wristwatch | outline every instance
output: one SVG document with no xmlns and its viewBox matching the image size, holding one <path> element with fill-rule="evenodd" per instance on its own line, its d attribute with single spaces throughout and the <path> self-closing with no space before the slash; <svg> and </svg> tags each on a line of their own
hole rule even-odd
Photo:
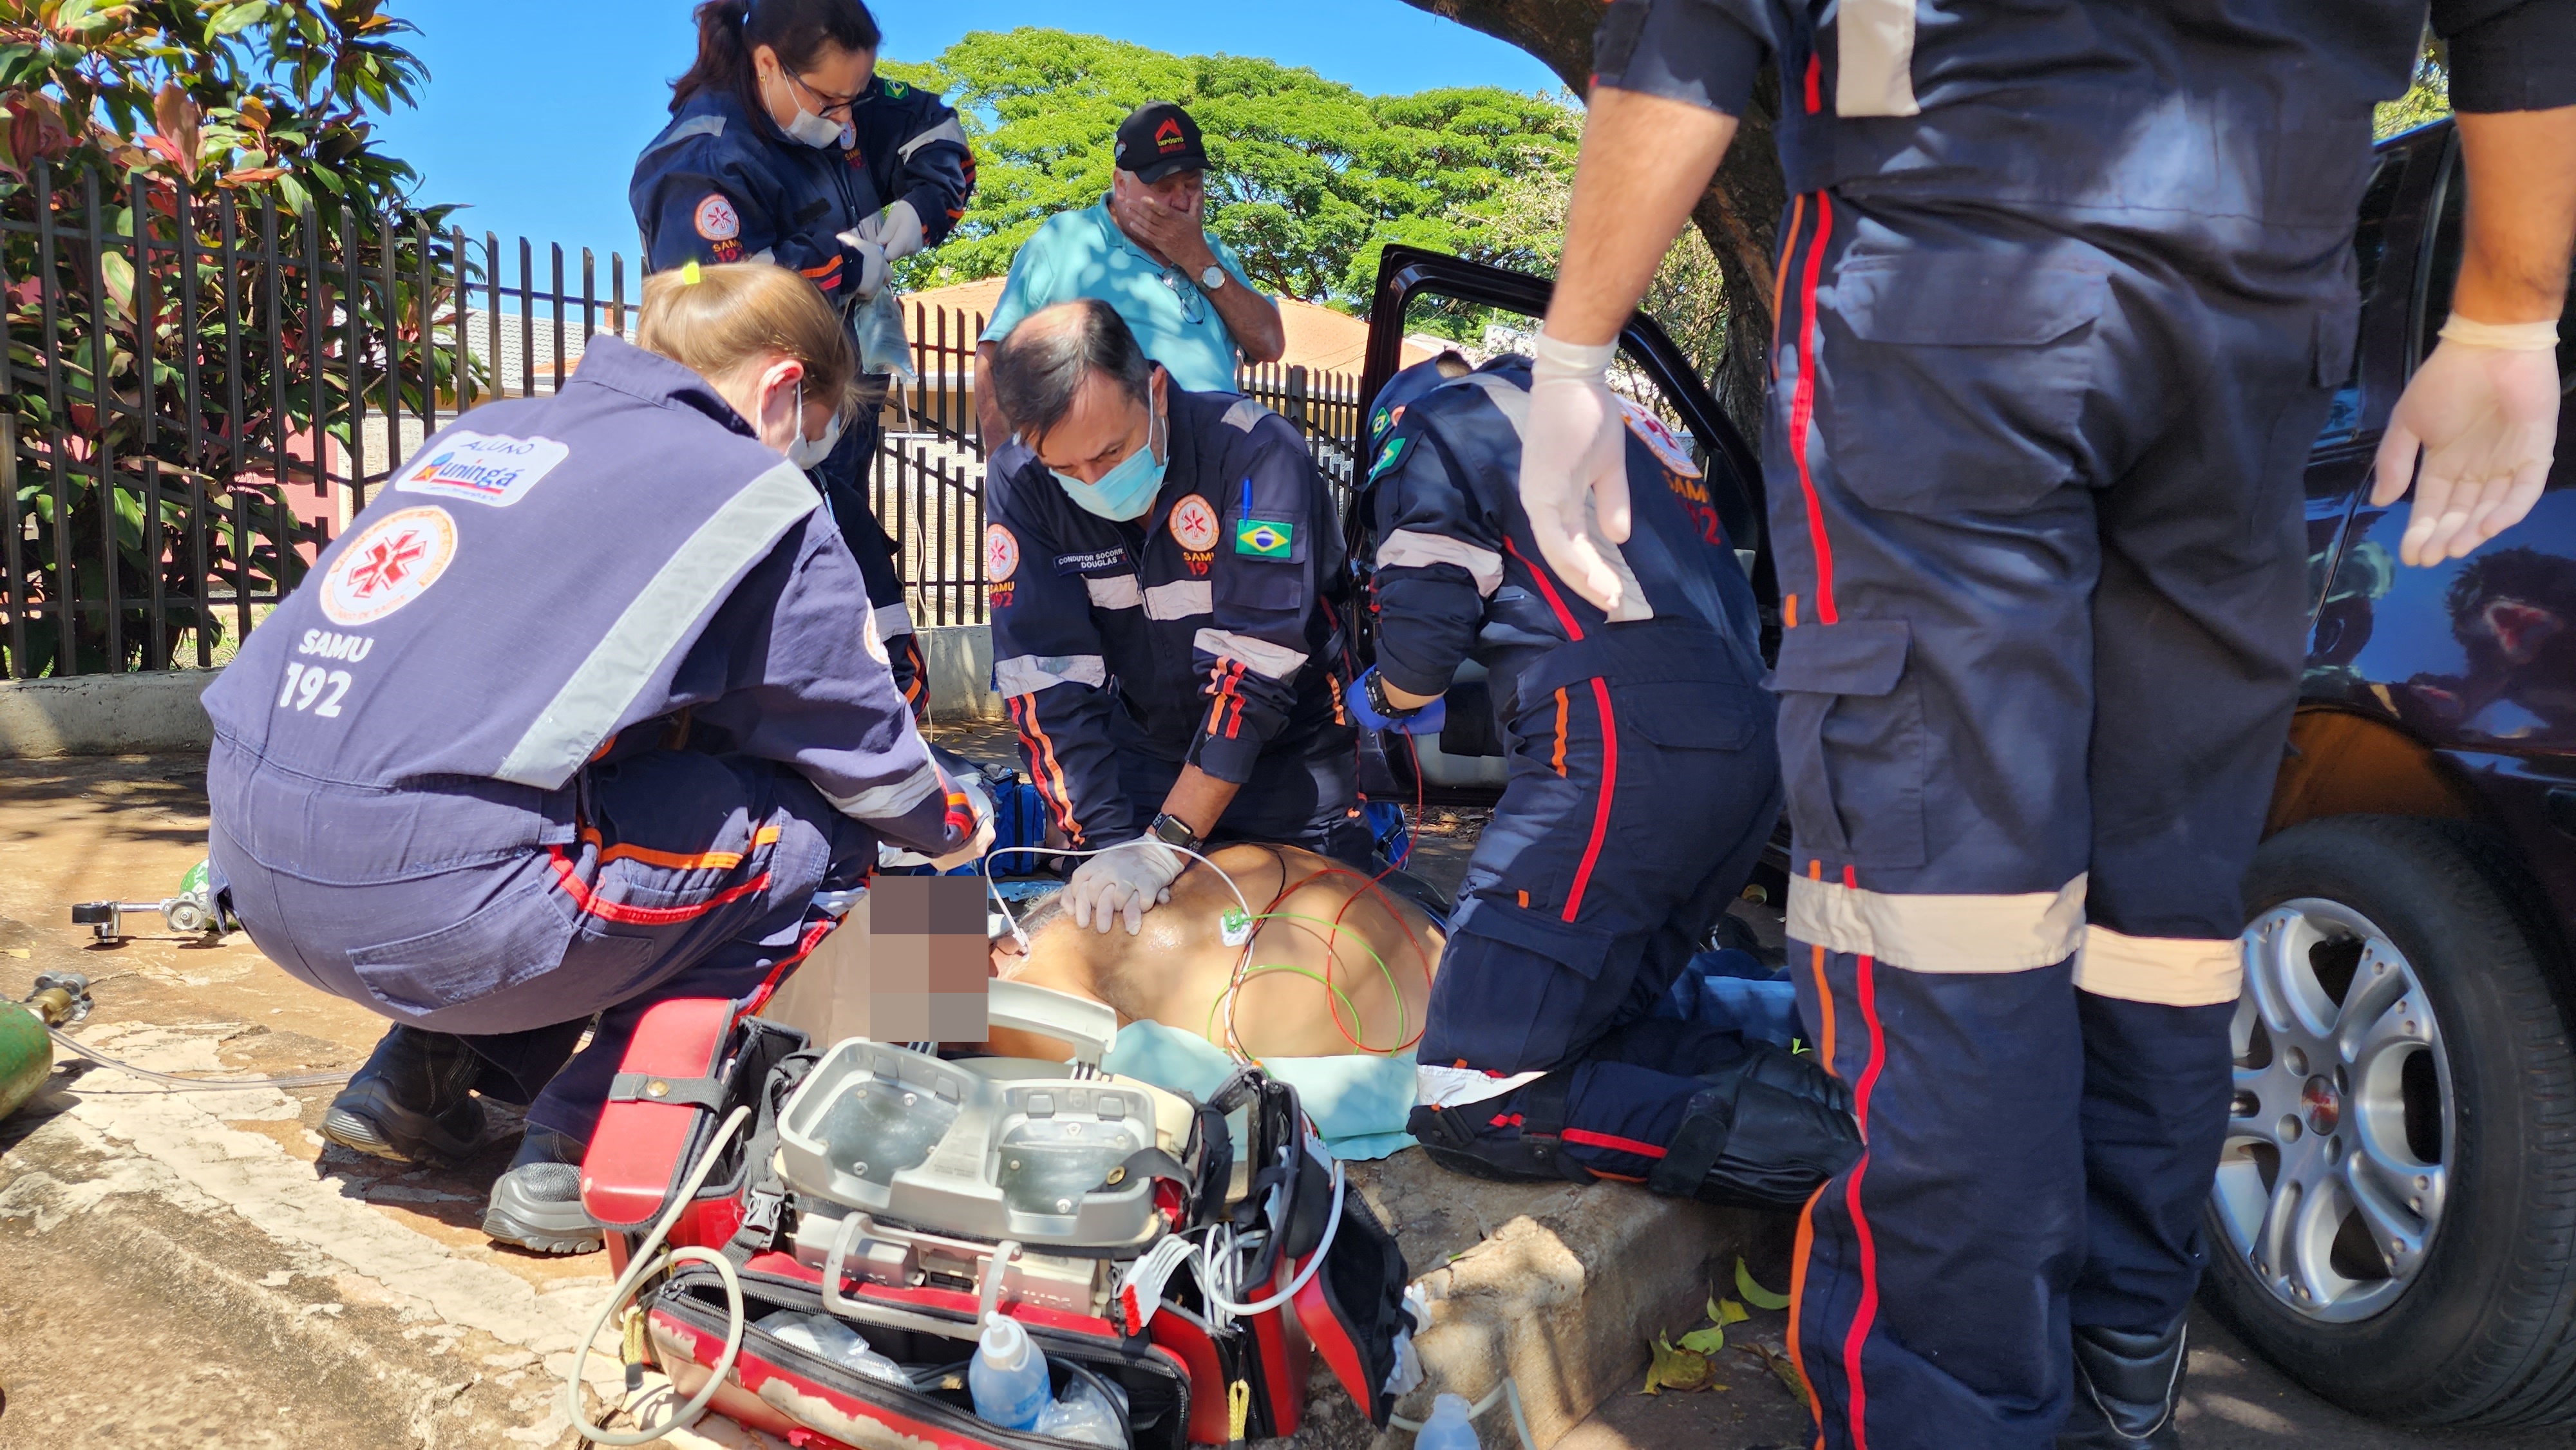
<svg viewBox="0 0 2576 1450">
<path fill-rule="evenodd" d="M 1168 846 L 1187 851 L 1197 851 L 1203 844 L 1203 840 L 1187 823 L 1176 816 L 1167 812 L 1158 814 L 1151 823 L 1148 833 L 1151 837 Z"/>
<path fill-rule="evenodd" d="M 1394 704 L 1385 693 L 1386 687 L 1382 675 L 1373 668 L 1363 676 L 1363 690 L 1371 708 L 1387 719 L 1400 720 L 1417 714 L 1424 706 L 1405 707 Z"/>
<path fill-rule="evenodd" d="M 1220 264 L 1212 264 L 1200 273 L 1197 280 L 1200 287 L 1204 292 L 1215 292 L 1225 285 L 1228 275 Z"/>
</svg>

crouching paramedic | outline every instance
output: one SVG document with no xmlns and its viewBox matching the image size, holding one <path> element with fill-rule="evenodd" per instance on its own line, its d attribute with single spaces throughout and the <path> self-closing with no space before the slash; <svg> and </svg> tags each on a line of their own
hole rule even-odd
<svg viewBox="0 0 2576 1450">
<path fill-rule="evenodd" d="M 812 483 L 780 453 L 825 432 L 850 394 L 856 362 L 832 308 L 792 271 L 747 264 L 670 272 L 649 280 L 637 348 L 603 335 L 558 395 L 484 406 L 427 441 L 211 687 L 211 861 L 232 908 L 264 953 L 300 979 L 396 1021 L 326 1117 L 323 1134 L 346 1148 L 401 1161 L 457 1161 L 486 1139 L 481 1095 L 527 1105 L 527 1135 L 487 1206 L 486 1233 L 541 1251 L 572 1252 L 599 1242 L 577 1199 L 577 1167 L 630 1033 L 649 1005 L 674 996 L 745 997 L 777 978 L 819 935 L 814 893 L 863 881 L 881 838 L 941 856 L 972 845 L 978 813 L 933 764 L 861 619 L 864 581 Z"/>
<path fill-rule="evenodd" d="M 1092 850 L 1066 889 L 1075 922 L 1103 931 L 1121 914 L 1131 935 L 1188 861 L 1167 845 L 1199 850 L 1205 841 L 1254 840 L 1300 845 L 1357 866 L 1369 863 L 1373 843 L 1356 807 L 1356 742 L 1326 663 L 1338 655 L 1337 625 L 1326 593 L 1340 576 L 1340 534 L 1305 443 L 1294 427 L 1246 397 L 1179 390 L 1106 303 L 1085 298 L 1033 313 L 1005 339 L 988 371 L 1016 440 L 993 456 L 986 558 L 994 624 L 995 685 L 1020 733 L 1024 755 L 1067 847 Z"/>
<path fill-rule="evenodd" d="M 1762 689 L 1755 600 L 1698 468 L 1659 421 L 1630 404 L 1625 444 L 1635 526 L 1614 557 L 1633 583 L 1620 608 L 1606 614 L 1567 588 L 1538 557 L 1515 493 L 1530 364 L 1508 356 L 1444 385 L 1443 359 L 1400 372 L 1373 401 L 1374 468 L 1361 505 L 1373 528 L 1376 662 L 1349 692 L 1361 724 L 1416 734 L 1440 730 L 1452 675 L 1471 656 L 1485 666 L 1512 776 L 1468 867 L 1429 1007 L 1410 1129 L 1442 1164 L 1487 1177 L 1641 1180 L 1656 1192 L 1791 1208 L 1859 1148 L 1839 1087 L 1806 1060 L 1747 1045 L 1736 1033 L 1650 1015 L 1748 876 L 1782 809 L 1771 697 Z"/>
</svg>

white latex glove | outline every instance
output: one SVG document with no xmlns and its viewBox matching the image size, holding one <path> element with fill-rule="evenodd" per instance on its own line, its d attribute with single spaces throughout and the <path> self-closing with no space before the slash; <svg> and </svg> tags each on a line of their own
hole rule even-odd
<svg viewBox="0 0 2576 1450">
<path fill-rule="evenodd" d="M 1588 347 L 1565 343 L 1541 333 L 1533 348 L 1533 377 L 1522 451 L 1520 498 L 1546 562 L 1568 584 L 1605 612 L 1619 613 L 1626 587 L 1596 541 L 1589 503 L 1600 536 L 1613 546 L 1627 541 L 1632 523 L 1625 470 L 1624 427 L 1616 400 L 1604 381 L 1617 344 Z"/>
<path fill-rule="evenodd" d="M 884 285 L 888 275 L 890 264 L 886 250 L 881 244 L 863 236 L 855 230 L 839 233 L 835 239 L 851 248 L 861 260 L 854 295 L 860 301 L 871 300 Z"/>
<path fill-rule="evenodd" d="M 837 239 L 861 254 L 862 266 L 855 296 L 862 301 L 871 300 L 884 285 L 891 263 L 922 250 L 925 236 L 920 219 L 909 202 L 900 200 L 861 221 L 857 227 L 839 234 Z"/>
<path fill-rule="evenodd" d="M 995 809 L 979 778 L 961 775 L 955 786 L 966 797 L 977 825 L 966 846 L 935 859 L 881 840 L 879 861 L 881 868 L 915 867 L 928 864 L 943 872 L 979 859 L 996 838 Z"/>
<path fill-rule="evenodd" d="M 1107 934 L 1113 922 L 1123 913 L 1128 934 L 1139 935 L 1144 912 L 1169 899 L 1169 887 L 1184 868 L 1187 859 L 1151 837 L 1135 840 L 1088 859 L 1074 874 L 1063 894 L 1075 925 Z"/>
<path fill-rule="evenodd" d="M 2385 507 L 2405 494 L 2411 479 L 2416 493 L 2399 552 L 2404 563 L 2421 567 L 2464 556 L 2523 518 L 2541 494 L 2552 462 L 2560 402 L 2555 323 L 2495 325 L 2454 317 L 2443 327 L 2439 344 L 2416 372 L 2394 410 L 2378 458 L 2372 504 Z"/>
<path fill-rule="evenodd" d="M 970 809 L 977 824 L 968 844 L 945 856 L 933 859 L 931 865 L 944 872 L 980 859 L 996 840 L 996 812 L 989 794 L 981 780 L 973 776 L 965 776 L 958 783 L 958 789 L 967 797 Z"/>
</svg>

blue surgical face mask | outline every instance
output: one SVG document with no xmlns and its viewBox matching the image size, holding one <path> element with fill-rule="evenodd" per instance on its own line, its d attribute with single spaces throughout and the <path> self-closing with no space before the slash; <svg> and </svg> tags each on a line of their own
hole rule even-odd
<svg viewBox="0 0 2576 1450">
<path fill-rule="evenodd" d="M 1077 505 L 1098 516 L 1119 522 L 1132 521 L 1148 514 L 1164 480 L 1168 461 L 1168 435 L 1160 448 L 1155 444 L 1155 434 L 1166 430 L 1166 419 L 1158 407 L 1150 424 L 1147 444 L 1102 475 L 1097 483 L 1087 483 L 1059 471 L 1050 470 L 1058 482 Z"/>
</svg>

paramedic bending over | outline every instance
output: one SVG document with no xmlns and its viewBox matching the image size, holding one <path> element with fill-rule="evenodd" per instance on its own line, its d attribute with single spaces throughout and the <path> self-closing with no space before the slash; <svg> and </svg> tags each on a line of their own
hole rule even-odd
<svg viewBox="0 0 2576 1450">
<path fill-rule="evenodd" d="M 637 159 L 629 195 L 650 270 L 750 260 L 772 261 L 801 273 L 847 319 L 880 295 L 892 263 L 940 242 L 954 226 L 974 185 L 974 164 L 956 115 L 938 96 L 875 74 L 881 31 L 862 0 L 708 0 L 697 7 L 698 51 L 692 66 L 672 87 L 671 121 Z M 824 491 L 869 584 L 874 626 L 891 653 L 897 681 L 918 716 L 926 707 L 928 689 L 891 542 L 868 509 L 865 482 L 881 429 L 873 403 L 853 413 L 844 431 L 798 459 Z M 886 377 L 869 376 L 881 393 Z"/>
<path fill-rule="evenodd" d="M 746 997 L 815 940 L 814 893 L 860 883 L 884 839 L 940 857 L 978 837 L 976 808 L 931 762 L 885 664 L 851 622 L 865 591 L 858 568 L 789 451 L 827 435 L 851 394 L 856 365 L 840 321 L 814 289 L 785 269 L 752 264 L 670 272 L 648 279 L 637 347 L 603 335 L 558 395 L 484 406 L 427 441 L 206 694 L 213 723 L 211 856 L 219 888 L 263 952 L 298 978 L 396 1023 L 325 1116 L 323 1134 L 346 1148 L 402 1162 L 455 1163 L 487 1141 L 481 1095 L 527 1106 L 525 1140 L 490 1197 L 485 1232 L 540 1252 L 578 1252 L 600 1241 L 579 1203 L 577 1167 L 632 1029 L 648 1006 L 671 997 Z"/>
</svg>

